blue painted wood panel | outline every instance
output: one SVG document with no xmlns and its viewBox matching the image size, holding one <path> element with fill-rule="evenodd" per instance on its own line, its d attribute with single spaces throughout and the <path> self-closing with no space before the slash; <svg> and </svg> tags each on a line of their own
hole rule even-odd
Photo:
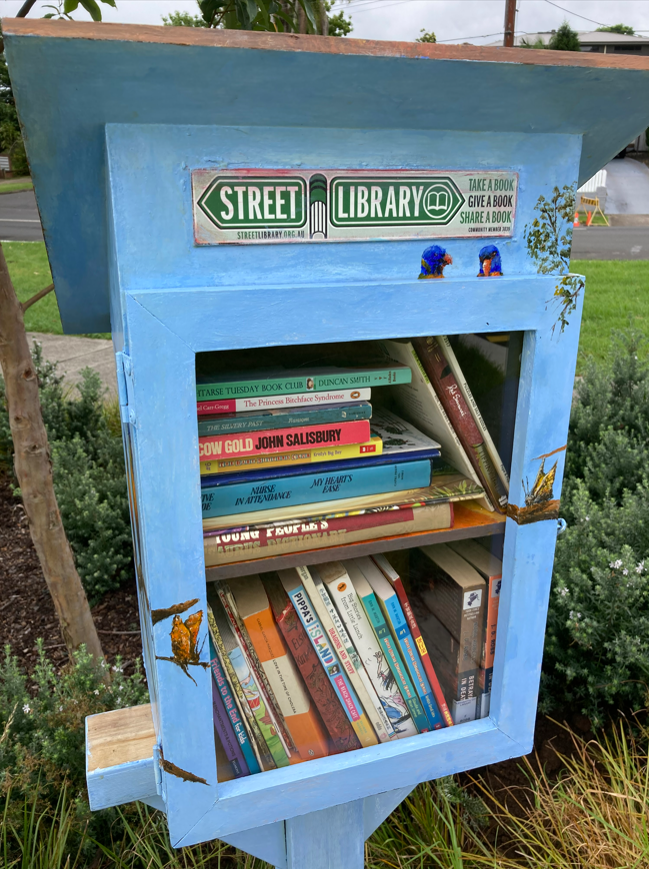
<svg viewBox="0 0 649 869">
<path fill-rule="evenodd" d="M 65 331 L 70 332 L 106 331 L 110 328 L 105 180 L 104 126 L 111 123 L 328 128 L 363 130 L 458 131 L 476 139 L 491 133 L 567 135 L 586 138 L 578 175 L 584 182 L 647 125 L 649 114 L 649 71 L 558 66 L 530 63 L 508 62 L 497 53 L 487 61 L 466 62 L 432 57 L 370 56 L 363 42 L 346 57 L 310 51 L 263 50 L 238 47 L 168 45 L 104 39 L 114 25 L 88 26 L 88 39 L 67 39 L 59 21 L 38 24 L 45 36 L 17 35 L 21 25 L 5 21 L 5 45 L 18 109 L 22 123 Z M 237 82 L 232 89 L 214 88 L 215 81 Z M 492 160 L 491 149 L 484 148 L 482 158 Z M 439 162 L 434 149 L 428 162 Z M 110 86 L 106 86 L 106 70 L 110 70 Z"/>
<path fill-rule="evenodd" d="M 363 869 L 364 863 L 363 799 L 324 810 L 296 817 L 286 822 L 286 841 L 287 869 L 303 869 L 307 866 L 311 869 Z"/>
</svg>

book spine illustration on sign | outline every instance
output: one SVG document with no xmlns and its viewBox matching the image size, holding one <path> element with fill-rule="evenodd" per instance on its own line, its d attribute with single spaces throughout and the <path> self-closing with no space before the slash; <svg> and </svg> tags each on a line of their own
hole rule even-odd
<svg viewBox="0 0 649 869">
<path fill-rule="evenodd" d="M 480 480 L 471 461 L 436 392 L 411 341 L 381 341 L 384 353 L 410 366 L 412 373 L 411 383 L 395 387 L 392 392 L 399 408 L 421 431 L 439 441 L 443 458 L 461 473 L 480 486 Z M 480 500 L 486 508 L 493 512 L 493 505 L 486 495 Z"/>
<path fill-rule="evenodd" d="M 264 699 L 267 711 L 288 758 L 291 762 L 292 755 L 297 753 L 297 748 L 287 727 L 278 701 L 272 689 L 264 668 L 251 641 L 246 628 L 239 614 L 237 606 L 228 583 L 218 580 L 214 585 L 220 598 L 225 612 L 237 641 L 241 648 L 260 692 Z"/>
<path fill-rule="evenodd" d="M 356 560 L 346 563 L 347 572 L 357 593 L 387 660 L 396 682 L 397 686 L 409 708 L 413 722 L 419 732 L 427 732 L 430 728 L 427 717 L 420 702 L 401 657 L 398 647 L 393 638 L 372 588 Z"/>
<path fill-rule="evenodd" d="M 373 690 L 374 697 L 371 696 L 361 678 L 343 640 L 317 587 L 314 577 L 319 578 L 315 567 L 313 576 L 308 568 L 303 566 L 296 568 L 321 624 L 324 628 L 334 649 L 361 704 L 380 742 L 389 741 L 390 736 L 385 727 L 382 707 L 379 712 L 380 703 Z"/>
<path fill-rule="evenodd" d="M 396 738 L 396 733 L 370 678 L 330 596 L 322 578 L 323 574 L 329 575 L 331 565 L 325 563 L 317 568 L 312 567 L 311 572 L 318 592 L 330 616 L 342 643 L 358 675 L 374 709 L 371 719 L 375 730 L 381 742 Z M 337 573 L 338 565 L 332 565 Z"/>
<path fill-rule="evenodd" d="M 213 690 L 218 693 L 222 701 L 224 711 L 228 718 L 237 744 L 240 748 L 246 767 L 251 775 L 261 771 L 253 750 L 247 733 L 228 683 L 211 635 L 209 639 L 210 651 L 210 665 L 214 683 Z M 223 746 L 227 754 L 227 749 L 222 739 Z M 233 764 L 233 770 L 236 776 L 236 769 Z"/>
<path fill-rule="evenodd" d="M 382 443 L 380 438 L 374 437 L 362 443 L 342 445 L 334 445 L 273 453 L 268 453 L 242 457 L 234 456 L 207 459 L 200 462 L 200 474 L 207 475 L 292 466 L 328 462 L 337 462 L 382 454 Z"/>
<path fill-rule="evenodd" d="M 359 566 L 372 588 L 394 637 L 399 644 L 402 658 L 406 664 L 413 684 L 418 695 L 431 729 L 441 729 L 445 725 L 430 685 L 395 591 L 371 558 L 363 557 L 356 560 Z"/>
<path fill-rule="evenodd" d="M 345 498 L 354 498 L 424 487 L 430 485 L 432 468 L 428 459 L 418 461 L 381 465 L 373 467 L 351 469 L 345 472 L 308 474 L 259 482 L 244 482 L 215 487 L 204 487 L 201 492 L 203 517 L 222 516 L 247 510 L 269 510 L 279 506 L 301 505 Z"/>
<path fill-rule="evenodd" d="M 302 369 L 253 375 L 219 375 L 217 380 L 210 382 L 209 375 L 199 374 L 196 389 L 196 401 L 201 401 L 270 396 L 291 393 L 295 394 L 336 390 L 360 389 L 406 382 L 410 380 L 410 369 L 397 363 L 384 367 L 368 367 L 355 370 L 325 367 L 309 372 Z"/>
<path fill-rule="evenodd" d="M 276 626 L 264 587 L 259 577 L 254 575 L 243 578 L 230 580 L 230 585 L 237 607 L 278 704 L 288 730 L 297 749 L 298 756 L 290 758 L 292 762 L 326 756 L 328 752 L 327 738 L 319 718 L 292 658 L 285 649 L 280 632 Z"/>
<path fill-rule="evenodd" d="M 507 497 L 495 467 L 486 449 L 483 437 L 478 428 L 456 380 L 441 350 L 436 337 L 415 338 L 413 343 L 425 370 L 443 405 L 490 499 L 499 510 L 504 511 L 507 504 Z"/>
<path fill-rule="evenodd" d="M 343 405 L 324 405 L 320 407 L 266 411 L 217 415 L 207 418 L 199 418 L 198 427 L 199 436 L 205 436 L 262 430 L 268 430 L 310 425 L 331 424 L 344 421 L 369 420 L 372 414 L 372 407 L 368 402 Z"/>
<path fill-rule="evenodd" d="M 233 455 L 244 456 L 253 456 L 319 446 L 357 444 L 365 443 L 370 437 L 369 420 L 360 420 L 335 424 L 298 426 L 294 428 L 260 431 L 236 435 L 222 435 L 199 437 L 199 455 L 201 461 Z"/>
<path fill-rule="evenodd" d="M 359 569 L 352 564 L 340 565 L 341 571 L 332 572 L 325 582 L 362 662 L 395 733 L 398 738 L 415 735 L 419 733 L 412 720 L 410 710 L 397 686 L 396 681 L 347 572 Z"/>
<path fill-rule="evenodd" d="M 278 729 L 271 712 L 267 707 L 265 699 L 256 681 L 248 658 L 232 627 L 228 617 L 218 595 L 211 602 L 212 608 L 217 626 L 233 668 L 243 690 L 245 699 L 255 718 L 261 735 L 276 767 L 289 766 L 289 757 L 280 738 Z"/>
<path fill-rule="evenodd" d="M 285 524 L 275 523 L 268 525 L 250 526 L 237 530 L 205 532 L 204 540 L 205 563 L 207 567 L 223 564 L 344 545 L 386 537 L 451 528 L 453 523 L 453 506 L 449 502 L 425 507 L 382 510 L 344 517 L 327 519 L 306 519 Z"/>
<path fill-rule="evenodd" d="M 379 742 L 347 677 L 346 672 L 328 639 L 328 635 L 320 622 L 312 605 L 310 598 L 302 584 L 300 575 L 296 569 L 278 571 L 279 577 L 308 635 L 313 647 L 316 651 L 362 747 L 374 746 Z"/>
<path fill-rule="evenodd" d="M 409 627 L 423 666 L 429 681 L 438 707 L 443 720 L 447 726 L 452 726 L 454 722 L 434 667 L 415 617 L 401 578 L 383 554 L 374 554 L 372 559 L 392 585 L 397 595 Z"/>
<path fill-rule="evenodd" d="M 199 416 L 222 414 L 227 414 L 287 408 L 298 408 L 304 405 L 315 406 L 369 401 L 371 397 L 371 389 L 367 388 L 305 393 L 247 397 L 241 398 L 201 401 L 197 402 L 197 412 Z"/>
<path fill-rule="evenodd" d="M 281 582 L 276 574 L 264 574 L 262 581 L 270 602 L 276 622 L 302 676 L 330 737 L 331 753 L 339 753 L 360 748 L 361 745 L 330 682 L 319 656 L 314 648 L 298 615 Z"/>
</svg>

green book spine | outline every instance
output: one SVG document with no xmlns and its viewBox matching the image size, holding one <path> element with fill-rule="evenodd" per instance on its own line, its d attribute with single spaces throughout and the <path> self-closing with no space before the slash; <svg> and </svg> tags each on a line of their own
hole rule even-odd
<svg viewBox="0 0 649 869">
<path fill-rule="evenodd" d="M 408 366 L 395 364 L 395 367 L 343 371 L 334 369 L 330 371 L 311 374 L 307 372 L 280 374 L 263 379 L 245 378 L 236 381 L 206 382 L 197 384 L 196 395 L 198 402 L 212 399 L 239 398 L 326 391 L 333 389 L 344 389 L 363 388 L 406 383 L 411 382 L 412 372 Z"/>
<path fill-rule="evenodd" d="M 386 657 L 389 666 L 411 714 L 413 721 L 420 732 L 430 731 L 430 725 L 400 656 L 398 649 L 374 593 L 360 596 L 361 601 Z"/>
</svg>

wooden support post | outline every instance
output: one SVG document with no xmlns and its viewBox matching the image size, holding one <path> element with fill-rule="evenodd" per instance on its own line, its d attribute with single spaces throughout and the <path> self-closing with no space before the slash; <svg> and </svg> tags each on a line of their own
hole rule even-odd
<svg viewBox="0 0 649 869">
<path fill-rule="evenodd" d="M 503 43 L 504 47 L 514 47 L 515 18 L 516 14 L 516 0 L 506 0 L 506 4 L 504 26 L 504 39 Z"/>
<path fill-rule="evenodd" d="M 294 818 L 286 821 L 287 869 L 364 869 L 364 800 L 360 799 L 334 807 Z"/>
</svg>

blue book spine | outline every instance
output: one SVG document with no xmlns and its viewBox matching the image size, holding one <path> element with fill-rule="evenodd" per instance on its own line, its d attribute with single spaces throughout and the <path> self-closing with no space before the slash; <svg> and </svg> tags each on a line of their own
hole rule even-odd
<svg viewBox="0 0 649 869">
<path fill-rule="evenodd" d="M 309 464 L 308 469 L 309 473 L 314 474 L 342 472 L 357 468 L 416 461 L 426 459 L 430 460 L 435 473 L 440 454 L 440 449 L 431 449 L 400 453 L 391 453 L 387 451 L 379 455 L 367 455 L 359 458 Z M 201 477 L 201 488 L 207 488 L 228 485 L 232 483 L 260 481 L 270 479 L 285 478 L 304 475 L 305 470 L 304 465 L 286 466 L 279 465 L 252 471 L 236 471 L 228 473 L 205 475 Z M 446 473 L 449 466 L 445 465 L 441 470 Z"/>
<path fill-rule="evenodd" d="M 221 696 L 225 710 L 228 716 L 244 757 L 251 775 L 262 771 L 252 747 L 244 724 L 241 718 L 235 701 L 216 650 L 210 636 L 209 640 L 210 654 L 210 665 L 215 683 Z"/>
<path fill-rule="evenodd" d="M 278 410 L 220 415 L 211 418 L 199 419 L 198 426 L 199 436 L 206 436 L 263 430 L 315 424 L 326 424 L 344 421 L 371 419 L 372 407 L 368 401 L 348 404 L 337 404 L 317 406 L 298 409 Z"/>
<path fill-rule="evenodd" d="M 355 469 L 341 473 L 308 474 L 265 482 L 241 483 L 202 489 L 202 518 L 216 517 L 253 510 L 260 511 L 282 507 L 401 491 L 429 486 L 431 479 L 431 464 L 429 460 Z"/>
<path fill-rule="evenodd" d="M 444 727 L 444 722 L 424 669 L 402 609 L 396 593 L 384 601 L 390 620 L 401 649 L 402 655 L 407 667 L 429 723 L 434 730 Z"/>
</svg>

